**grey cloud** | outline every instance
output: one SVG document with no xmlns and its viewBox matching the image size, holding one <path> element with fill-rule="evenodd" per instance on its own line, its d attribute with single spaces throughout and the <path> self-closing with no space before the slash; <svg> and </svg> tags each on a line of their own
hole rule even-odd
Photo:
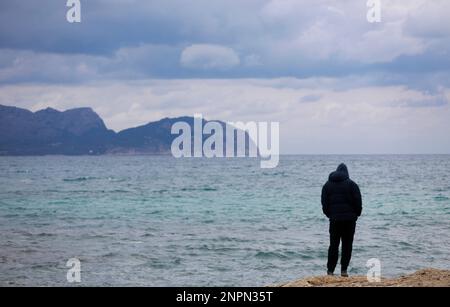
<svg viewBox="0 0 450 307">
<path fill-rule="evenodd" d="M 2 49 L 0 52 L 0 83 L 42 82 L 55 83 L 68 83 L 88 81 L 98 77 L 98 68 L 100 63 L 106 60 L 100 57 L 84 55 L 67 55 L 43 53 L 36 53 L 32 51 L 24 51 L 6 50 Z"/>
<path fill-rule="evenodd" d="M 338 2 L 330 0 L 310 1 L 286 0 L 252 0 L 240 1 L 218 0 L 156 0 L 152 1 L 124 0 L 96 0 L 82 1 L 82 23 L 70 25 L 65 19 L 65 1 L 51 1 L 2 0 L 0 7 L 0 83 L 27 82 L 83 82 L 100 79 L 181 78 L 223 78 L 336 77 L 377 74 L 408 74 L 426 71 L 432 73 L 450 69 L 445 59 L 450 51 L 446 29 L 450 29 L 447 19 L 439 18 L 448 6 L 446 1 L 438 0 L 431 5 L 426 2 L 424 7 L 413 6 L 419 1 L 390 1 L 385 4 L 383 22 L 377 25 L 369 24 L 365 19 L 367 8 L 364 1 L 354 0 Z M 37 69 L 27 68 L 16 62 L 19 58 Z"/>
<path fill-rule="evenodd" d="M 314 102 L 319 101 L 322 97 L 322 95 L 312 94 L 308 95 L 306 95 L 300 98 L 300 102 L 305 103 Z"/>
<path fill-rule="evenodd" d="M 240 59 L 237 53 L 232 49 L 228 47 L 218 45 L 204 44 L 195 44 L 197 45 L 192 45 L 184 49 L 181 55 L 180 61 L 181 65 L 188 68 L 207 69 L 227 69 L 231 68 L 240 64 Z"/>
<path fill-rule="evenodd" d="M 388 102 L 387 101 L 387 105 L 394 107 L 417 108 L 441 107 L 449 105 L 449 100 L 444 94 L 432 95 L 426 95 L 425 93 L 424 97 L 418 97 L 414 99 L 399 99 Z"/>
<path fill-rule="evenodd" d="M 450 38 L 450 20 L 448 16 L 450 9 L 450 2 L 446 0 L 435 0 L 433 1 L 428 1 L 423 3 L 420 8 L 408 16 L 404 26 L 404 30 L 406 33 L 417 37 L 433 39 L 443 39 Z"/>
</svg>

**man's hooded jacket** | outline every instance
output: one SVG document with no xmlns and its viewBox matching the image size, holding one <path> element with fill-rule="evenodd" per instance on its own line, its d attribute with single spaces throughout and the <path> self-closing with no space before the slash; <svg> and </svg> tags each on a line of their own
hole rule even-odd
<svg viewBox="0 0 450 307">
<path fill-rule="evenodd" d="M 337 221 L 356 221 L 361 214 L 362 208 L 362 203 L 360 191 L 358 185 L 350 179 L 347 167 L 345 164 L 340 164 L 336 170 L 330 174 L 327 183 L 323 186 L 321 199 L 323 212 L 330 220 Z"/>
</svg>

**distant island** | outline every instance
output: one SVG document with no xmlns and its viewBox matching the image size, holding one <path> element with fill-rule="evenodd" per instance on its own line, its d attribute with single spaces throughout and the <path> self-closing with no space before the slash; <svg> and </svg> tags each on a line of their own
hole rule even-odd
<svg viewBox="0 0 450 307">
<path fill-rule="evenodd" d="M 123 130 L 117 133 L 107 128 L 101 117 L 90 108 L 77 108 L 64 111 L 48 108 L 34 112 L 22 108 L 0 105 L 0 156 L 13 155 L 91 155 L 114 154 L 142 154 L 165 155 L 170 154 L 171 144 L 176 135 L 171 135 L 171 128 L 174 122 L 183 121 L 192 126 L 195 118 L 187 116 L 172 118 L 166 118 L 140 126 Z M 218 121 L 224 126 L 224 122 Z M 248 142 L 248 133 L 246 137 Z"/>
</svg>

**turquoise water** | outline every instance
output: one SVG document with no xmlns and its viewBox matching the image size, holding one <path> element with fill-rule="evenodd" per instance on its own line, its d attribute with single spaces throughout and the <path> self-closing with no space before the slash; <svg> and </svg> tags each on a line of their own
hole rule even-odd
<svg viewBox="0 0 450 307">
<path fill-rule="evenodd" d="M 321 212 L 320 199 L 321 188 L 329 173 L 341 162 L 347 163 L 352 178 L 359 183 L 363 196 L 363 215 L 358 222 L 350 274 L 367 274 L 366 261 L 370 258 L 380 258 L 383 276 L 394 276 L 425 267 L 450 268 L 450 155 L 429 156 L 282 156 L 276 169 L 260 169 L 258 159 L 175 159 L 171 157 L 126 156 L 78 157 L 0 157 L 0 285 L 51 285 L 68 286 L 66 260 L 76 257 L 81 261 L 81 285 L 204 286 L 260 286 L 324 273 L 328 240 L 328 222 Z"/>
</svg>

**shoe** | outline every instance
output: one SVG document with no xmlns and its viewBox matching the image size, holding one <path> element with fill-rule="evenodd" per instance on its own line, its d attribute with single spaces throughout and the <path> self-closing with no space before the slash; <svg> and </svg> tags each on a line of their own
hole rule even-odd
<svg viewBox="0 0 450 307">
<path fill-rule="evenodd" d="M 344 277 L 348 277 L 349 276 L 346 270 L 342 270 L 344 271 L 341 271 L 341 276 Z"/>
<path fill-rule="evenodd" d="M 327 275 L 329 276 L 333 276 L 335 274 L 333 272 L 329 271 L 327 271 Z"/>
</svg>

